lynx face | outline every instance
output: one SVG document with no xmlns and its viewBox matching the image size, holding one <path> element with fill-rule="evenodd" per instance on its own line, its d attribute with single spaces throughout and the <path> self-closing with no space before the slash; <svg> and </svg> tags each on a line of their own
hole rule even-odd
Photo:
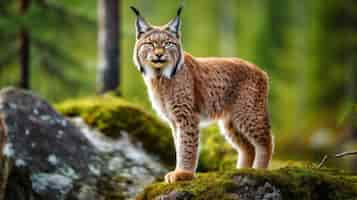
<svg viewBox="0 0 357 200">
<path fill-rule="evenodd" d="M 137 33 L 137 39 L 136 44 L 134 50 L 134 62 L 138 69 L 143 73 L 145 78 L 151 78 L 161 76 L 165 76 L 166 78 L 170 78 L 176 73 L 183 63 L 183 51 L 180 39 L 180 23 L 179 12 L 177 17 L 166 25 L 158 27 L 148 24 L 140 15 L 138 11 L 134 8 L 132 8 L 137 15 L 136 27 Z"/>
</svg>

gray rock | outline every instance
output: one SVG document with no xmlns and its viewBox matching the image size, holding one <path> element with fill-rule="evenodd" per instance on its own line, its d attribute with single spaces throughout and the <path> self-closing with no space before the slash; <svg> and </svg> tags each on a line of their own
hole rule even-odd
<svg viewBox="0 0 357 200">
<path fill-rule="evenodd" d="M 92 199 L 106 199 L 110 198 L 121 199 L 131 198 L 146 184 L 154 180 L 157 175 L 161 175 L 166 169 L 148 155 L 140 147 L 133 144 L 128 136 L 113 140 L 108 138 L 88 127 L 78 119 L 72 122 L 60 115 L 45 101 L 29 92 L 10 88 L 0 91 L 0 113 L 8 130 L 4 131 L 0 127 L 0 145 L 1 149 L 0 158 L 0 189 L 6 190 L 0 193 L 5 195 L 6 200 L 44 199 L 59 200 L 66 199 L 77 200 Z"/>
<path fill-rule="evenodd" d="M 255 179 L 249 176 L 245 175 L 241 175 L 233 178 L 234 182 L 237 184 L 237 188 L 233 191 L 232 192 L 232 196 L 236 197 L 236 199 L 243 200 L 282 200 L 282 196 L 278 187 L 276 187 L 270 183 L 266 181 L 258 181 Z"/>
<path fill-rule="evenodd" d="M 174 191 L 170 192 L 170 193 L 166 195 L 162 195 L 154 199 L 157 200 L 189 200 L 193 199 L 194 195 L 188 192 L 184 191 L 181 192 Z"/>
</svg>

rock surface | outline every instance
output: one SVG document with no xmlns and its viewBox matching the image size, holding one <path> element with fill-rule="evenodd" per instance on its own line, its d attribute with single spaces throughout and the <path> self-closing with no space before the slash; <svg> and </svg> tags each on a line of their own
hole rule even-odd
<svg viewBox="0 0 357 200">
<path fill-rule="evenodd" d="M 200 174 L 193 181 L 187 182 L 181 182 L 174 184 L 157 183 L 147 187 L 144 192 L 137 197 L 137 200 L 204 200 L 209 199 L 232 200 L 321 200 L 353 200 L 357 199 L 357 176 L 339 171 L 328 169 L 321 169 L 294 167 L 288 167 L 270 171 L 244 170 L 213 172 Z"/>
<path fill-rule="evenodd" d="M 76 200 L 105 199 L 126 199 L 132 197 L 147 184 L 154 180 L 156 176 L 161 175 L 166 169 L 142 149 L 138 143 L 134 144 L 126 132 L 122 131 L 117 139 L 110 138 L 90 128 L 79 119 L 72 121 L 66 119 L 58 113 L 45 101 L 29 92 L 10 88 L 0 91 L 0 114 L 4 122 L 4 127 L 0 129 L 0 145 L 1 149 L 0 156 L 0 195 L 0 200 L 4 197 L 5 200 L 46 199 L 56 200 L 65 199 Z M 8 131 L 3 131 L 5 126 Z"/>
<path fill-rule="evenodd" d="M 59 104 L 56 107 L 60 112 L 66 116 L 73 117 L 81 117 L 85 122 L 87 124 L 99 130 L 104 134 L 112 138 L 120 137 L 122 133 L 117 130 L 124 130 L 133 138 L 141 142 L 142 147 L 162 162 L 169 166 L 174 167 L 175 161 L 175 153 L 173 141 L 170 129 L 154 117 L 139 107 L 121 99 L 110 95 L 103 95 L 105 96 L 94 97 L 90 97 L 66 101 Z"/>
</svg>

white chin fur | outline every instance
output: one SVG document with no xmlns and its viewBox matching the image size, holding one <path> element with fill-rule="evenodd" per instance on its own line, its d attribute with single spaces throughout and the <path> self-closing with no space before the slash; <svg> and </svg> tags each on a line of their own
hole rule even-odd
<svg viewBox="0 0 357 200">
<path fill-rule="evenodd" d="M 143 66 L 145 74 L 144 72 L 143 74 L 144 78 L 148 80 L 155 78 L 156 78 L 156 74 L 154 70 L 154 69 L 149 66 Z"/>
<path fill-rule="evenodd" d="M 145 79 L 149 79 L 156 78 L 159 74 L 156 73 L 154 69 L 150 66 L 144 65 L 146 66 L 143 66 L 145 73 L 143 75 Z M 171 64 L 170 66 L 168 66 L 164 67 L 162 71 L 161 70 L 161 75 L 169 79 L 171 78 L 171 74 L 174 68 Z"/>
<path fill-rule="evenodd" d="M 174 68 L 174 66 L 172 65 L 165 67 L 163 71 L 162 70 L 162 75 L 165 76 L 165 77 L 170 79 L 171 77 L 172 72 Z"/>
</svg>

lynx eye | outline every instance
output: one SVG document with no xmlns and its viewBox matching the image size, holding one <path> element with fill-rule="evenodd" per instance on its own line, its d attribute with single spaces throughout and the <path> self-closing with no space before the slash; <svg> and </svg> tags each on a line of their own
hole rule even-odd
<svg viewBox="0 0 357 200">
<path fill-rule="evenodd" d="M 143 43 L 142 47 L 150 49 L 153 49 L 154 47 L 155 46 L 151 43 Z"/>
<path fill-rule="evenodd" d="M 172 48 L 176 46 L 174 43 L 170 42 L 166 42 L 165 44 L 165 48 Z"/>
</svg>

